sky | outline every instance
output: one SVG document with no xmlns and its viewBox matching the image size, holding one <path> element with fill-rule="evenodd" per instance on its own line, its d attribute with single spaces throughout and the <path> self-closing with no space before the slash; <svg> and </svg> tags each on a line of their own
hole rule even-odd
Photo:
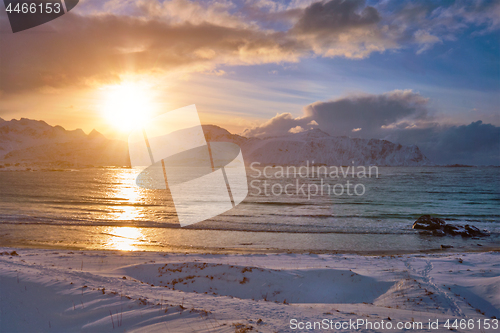
<svg viewBox="0 0 500 333">
<path fill-rule="evenodd" d="M 24 118 L 38 119 L 70 129 L 82 128 L 87 134 L 94 128 L 108 137 L 126 140 L 130 127 L 158 114 L 196 103 L 202 123 L 218 125 L 238 134 L 260 137 L 284 135 L 318 128 L 330 134 L 370 139 L 375 138 L 419 147 L 428 158 L 439 164 L 500 165 L 500 1 L 464 1 L 334 0 L 328 1 L 298 0 L 276 1 L 267 0 L 203 1 L 177 0 L 156 1 L 81 0 L 72 11 L 46 24 L 13 34 L 4 7 L 0 3 L 0 117 L 6 120 Z"/>
</svg>

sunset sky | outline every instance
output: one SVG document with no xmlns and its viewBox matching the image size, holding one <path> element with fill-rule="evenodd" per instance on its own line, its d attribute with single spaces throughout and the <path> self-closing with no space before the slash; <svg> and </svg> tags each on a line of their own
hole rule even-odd
<svg viewBox="0 0 500 333">
<path fill-rule="evenodd" d="M 258 0 L 194 1 L 185 0 L 157 1 L 80 0 L 79 4 L 69 13 L 46 24 L 13 34 L 2 2 L 0 6 L 0 117 L 6 120 L 23 117 L 41 120 L 70 129 L 81 128 L 87 133 L 94 128 L 111 138 L 126 139 L 130 125 L 138 120 L 195 103 L 203 123 L 216 124 L 234 133 L 261 137 L 291 133 L 318 128 L 332 135 L 384 139 L 404 144 L 417 144 L 430 159 L 438 163 L 500 164 L 500 1 L 405 1 L 393 0 L 371 1 Z"/>
</svg>

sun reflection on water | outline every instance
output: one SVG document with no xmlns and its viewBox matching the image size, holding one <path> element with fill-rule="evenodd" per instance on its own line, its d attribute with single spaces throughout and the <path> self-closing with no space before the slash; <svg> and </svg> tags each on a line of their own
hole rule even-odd
<svg viewBox="0 0 500 333">
<path fill-rule="evenodd" d="M 117 181 L 121 184 L 113 194 L 115 199 L 123 204 L 117 208 L 112 212 L 112 219 L 121 221 L 128 220 L 136 220 L 142 215 L 140 206 L 136 205 L 140 203 L 141 195 L 141 189 L 136 186 L 135 187 L 133 175 L 130 174 L 129 170 L 123 170 L 122 174 L 117 175 Z"/>
<path fill-rule="evenodd" d="M 110 218 L 115 221 L 136 221 L 140 219 L 143 214 L 141 203 L 143 196 L 140 189 L 134 183 L 134 175 L 128 170 L 122 170 L 114 176 L 112 182 L 113 186 L 110 194 L 116 204 L 112 209 Z M 132 227 L 107 227 L 103 233 L 108 237 L 105 241 L 106 247 L 110 249 L 126 251 L 135 251 L 139 250 L 139 245 L 143 242 L 145 237 L 140 228 Z"/>
<path fill-rule="evenodd" d="M 135 188 L 126 186 L 119 189 L 120 190 L 116 193 L 116 197 L 125 199 L 124 206 L 121 206 L 113 212 L 113 220 L 135 220 L 141 215 L 141 211 L 139 207 L 135 206 L 139 201 L 140 197 L 139 191 Z"/>
<path fill-rule="evenodd" d="M 128 251 L 135 251 L 139 250 L 138 244 L 144 239 L 144 235 L 139 228 L 131 227 L 110 227 L 105 230 L 105 234 L 109 235 L 109 238 L 106 243 L 107 247 L 115 250 Z"/>
</svg>

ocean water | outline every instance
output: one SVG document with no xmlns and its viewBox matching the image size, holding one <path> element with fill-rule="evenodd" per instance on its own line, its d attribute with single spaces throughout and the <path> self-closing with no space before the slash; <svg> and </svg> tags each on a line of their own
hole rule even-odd
<svg viewBox="0 0 500 333">
<path fill-rule="evenodd" d="M 249 195 L 240 205 L 217 217 L 183 228 L 179 227 L 172 199 L 167 191 L 142 189 L 135 186 L 132 169 L 108 168 L 55 171 L 0 171 L 0 244 L 7 246 L 59 246 L 90 249 L 151 250 L 167 251 L 185 249 L 202 251 L 228 249 L 259 251 L 310 251 L 374 253 L 379 252 L 412 252 L 438 249 L 441 244 L 453 245 L 456 250 L 480 250 L 500 247 L 500 168 L 384 167 L 368 169 L 339 169 L 315 168 L 282 170 L 275 168 L 248 168 Z M 412 224 L 422 214 L 432 214 L 446 219 L 448 223 L 470 224 L 490 231 L 491 236 L 479 239 L 463 239 L 459 237 L 442 237 L 422 236 L 410 228 Z"/>
</svg>

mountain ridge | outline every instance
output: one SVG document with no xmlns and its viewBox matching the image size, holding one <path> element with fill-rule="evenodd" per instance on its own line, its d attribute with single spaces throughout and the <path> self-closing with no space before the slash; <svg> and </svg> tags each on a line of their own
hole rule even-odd
<svg viewBox="0 0 500 333">
<path fill-rule="evenodd" d="M 129 161 L 127 143 L 117 140 L 109 140 L 94 129 L 87 136 L 82 129 L 68 130 L 59 125 L 51 126 L 44 121 L 22 118 L 8 121 L 0 121 L 0 162 L 7 166 L 14 165 L 35 166 L 57 168 L 89 167 L 96 166 L 129 166 Z"/>
<path fill-rule="evenodd" d="M 258 162 L 262 165 L 305 165 L 308 161 L 317 165 L 351 165 L 351 163 L 358 165 L 399 166 L 430 166 L 435 164 L 425 157 L 416 145 L 405 146 L 380 139 L 369 139 L 351 138 L 344 136 L 334 137 L 318 129 L 282 136 L 262 138 L 247 138 L 236 134 L 232 134 L 216 125 L 202 125 L 208 141 L 229 141 L 237 144 L 241 147 L 246 164 Z"/>
<path fill-rule="evenodd" d="M 419 166 L 434 165 L 421 152 L 417 146 L 406 146 L 379 139 L 363 139 L 332 136 L 318 129 L 283 136 L 262 138 L 246 137 L 231 133 L 218 125 L 202 125 L 207 142 L 216 141 L 231 142 L 240 145 L 246 165 L 257 162 L 263 165 L 304 165 L 308 163 L 318 165 L 352 165 L 405 166 Z M 0 164 L 11 165 L 20 164 L 28 166 L 44 166 L 64 168 L 72 168 L 102 166 L 130 166 L 127 143 L 119 140 L 110 140 L 94 129 L 87 135 L 81 129 L 67 130 L 60 126 L 51 126 L 44 121 L 24 118 L 7 121 L 0 118 Z"/>
</svg>

